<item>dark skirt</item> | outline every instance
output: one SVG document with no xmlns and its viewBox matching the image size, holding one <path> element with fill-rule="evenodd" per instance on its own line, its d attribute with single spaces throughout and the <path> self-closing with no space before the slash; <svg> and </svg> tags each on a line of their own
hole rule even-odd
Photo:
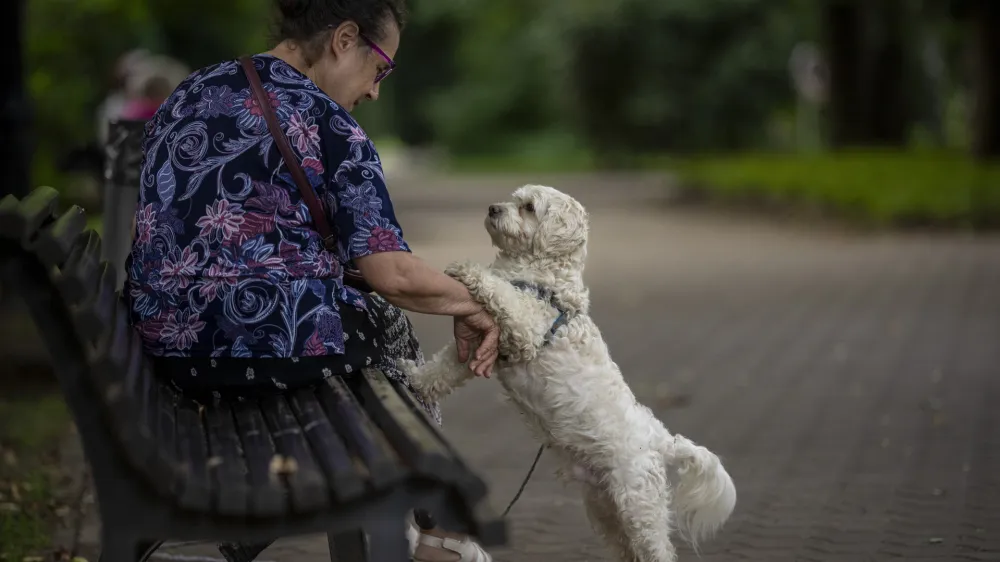
<svg viewBox="0 0 1000 562">
<path fill-rule="evenodd" d="M 217 357 L 165 358 L 154 359 L 154 371 L 186 396 L 198 401 L 231 400 L 251 400 L 315 385 L 332 376 L 351 376 L 366 368 L 378 368 L 390 379 L 410 387 L 405 375 L 395 366 L 398 358 L 410 359 L 423 364 L 423 356 L 411 323 L 403 311 L 375 294 L 366 296 L 367 311 L 343 303 L 339 308 L 345 336 L 345 353 L 341 355 L 302 357 L 286 359 Z M 436 404 L 420 403 L 438 424 L 441 424 L 440 411 Z"/>
</svg>

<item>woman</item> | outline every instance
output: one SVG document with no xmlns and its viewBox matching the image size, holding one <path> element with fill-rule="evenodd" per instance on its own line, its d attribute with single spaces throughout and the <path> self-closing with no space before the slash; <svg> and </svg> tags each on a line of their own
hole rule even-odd
<svg viewBox="0 0 1000 562">
<path fill-rule="evenodd" d="M 120 117 L 124 119 L 146 121 L 152 118 L 161 105 L 170 95 L 174 89 L 189 73 L 186 67 L 179 62 L 171 58 L 163 56 L 149 56 L 136 64 L 127 78 L 126 87 L 127 99 L 121 109 Z"/>
<path fill-rule="evenodd" d="M 403 311 L 452 316 L 461 356 L 478 375 L 488 376 L 497 357 L 498 332 L 493 320 L 471 297 L 463 285 L 412 256 L 396 220 L 375 147 L 349 113 L 363 101 L 378 99 L 380 82 L 392 71 L 403 19 L 403 0 L 282 0 L 278 46 L 252 58 L 250 68 L 232 60 L 197 71 L 180 84 L 147 125 L 141 187 L 133 247 L 127 263 L 127 292 L 134 324 L 157 363 L 157 369 L 188 395 L 245 398 L 316 384 L 326 377 L 378 365 L 388 377 L 406 382 L 395 366 L 396 357 L 420 358 L 419 347 Z M 487 561 L 491 558 L 473 541 L 435 529 L 428 514 L 417 511 L 421 532 L 414 559 L 430 561 Z M 379 297 L 344 284 L 344 270 L 354 266 Z M 276 114 L 281 137 L 269 133 L 267 111 Z M 325 243 L 316 228 L 331 223 L 332 243 Z M 283 139 L 290 145 L 291 166 L 280 151 Z M 256 75 L 263 87 L 256 98 L 250 80 Z M 425 406 L 439 422 L 437 405 Z"/>
</svg>

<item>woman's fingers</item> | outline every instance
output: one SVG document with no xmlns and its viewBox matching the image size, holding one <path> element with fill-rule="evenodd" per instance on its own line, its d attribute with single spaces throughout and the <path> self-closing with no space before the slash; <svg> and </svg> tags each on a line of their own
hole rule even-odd
<svg viewBox="0 0 1000 562">
<path fill-rule="evenodd" d="M 498 349 L 495 345 L 491 347 L 487 347 L 484 337 L 484 343 L 477 349 L 476 358 L 470 363 L 470 367 L 477 376 L 482 376 L 488 378 L 492 373 L 493 367 L 498 358 Z"/>
<path fill-rule="evenodd" d="M 462 339 L 456 338 L 456 345 L 458 356 L 458 361 L 464 365 L 469 359 L 470 353 L 470 347 L 467 341 Z"/>
<path fill-rule="evenodd" d="M 494 325 L 483 334 L 482 340 L 476 351 L 476 360 L 482 360 L 487 353 L 493 353 L 497 350 L 499 342 L 499 329 Z"/>
</svg>

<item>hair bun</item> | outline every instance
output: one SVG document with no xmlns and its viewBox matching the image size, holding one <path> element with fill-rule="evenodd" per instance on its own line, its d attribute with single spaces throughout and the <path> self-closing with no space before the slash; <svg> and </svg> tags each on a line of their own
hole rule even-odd
<svg viewBox="0 0 1000 562">
<path fill-rule="evenodd" d="M 278 7 L 284 17 L 290 18 L 299 16 L 306 12 L 312 0 L 277 0 Z"/>
</svg>

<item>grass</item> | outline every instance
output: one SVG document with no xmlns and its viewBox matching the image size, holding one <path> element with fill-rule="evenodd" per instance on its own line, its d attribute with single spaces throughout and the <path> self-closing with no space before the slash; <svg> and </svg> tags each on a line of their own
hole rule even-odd
<svg viewBox="0 0 1000 562">
<path fill-rule="evenodd" d="M 50 533 L 57 509 L 55 495 L 56 477 L 54 453 L 69 424 L 69 417 L 61 396 L 53 395 L 0 399 L 0 559 L 11 562 L 21 562 L 27 557 L 48 555 L 52 545 Z M 3 392 L 8 398 L 15 393 Z"/>
<path fill-rule="evenodd" d="M 726 202 L 748 202 L 779 207 L 817 210 L 863 223 L 884 226 L 928 225 L 949 226 L 996 225 L 1000 218 L 1000 164 L 982 165 L 959 153 L 920 152 L 860 151 L 809 155 L 791 154 L 707 155 L 683 159 L 671 158 L 654 159 L 652 165 L 675 172 L 683 186 L 710 199 Z"/>
</svg>

